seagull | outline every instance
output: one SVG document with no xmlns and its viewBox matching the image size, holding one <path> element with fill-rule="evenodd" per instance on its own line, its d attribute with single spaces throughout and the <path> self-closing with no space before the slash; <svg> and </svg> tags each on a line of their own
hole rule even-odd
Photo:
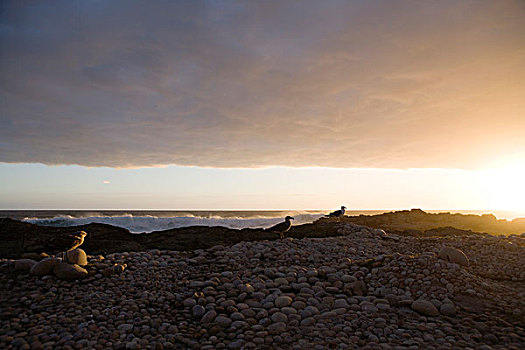
<svg viewBox="0 0 525 350">
<path fill-rule="evenodd" d="M 341 209 L 330 213 L 331 214 L 325 215 L 328 217 L 339 217 L 344 215 L 346 207 L 345 206 L 341 206 Z"/>
<path fill-rule="evenodd" d="M 285 218 L 285 222 L 282 222 L 273 226 L 269 228 L 265 229 L 265 231 L 275 232 L 279 232 L 281 241 L 284 237 L 284 233 L 288 231 L 291 228 L 292 224 L 290 220 L 294 220 L 294 218 L 290 216 L 286 216 Z"/>
<path fill-rule="evenodd" d="M 85 231 L 80 231 L 63 236 L 56 238 L 53 243 L 59 247 L 62 252 L 62 257 L 64 261 L 67 261 L 67 252 L 75 249 L 82 245 L 87 234 Z"/>
</svg>

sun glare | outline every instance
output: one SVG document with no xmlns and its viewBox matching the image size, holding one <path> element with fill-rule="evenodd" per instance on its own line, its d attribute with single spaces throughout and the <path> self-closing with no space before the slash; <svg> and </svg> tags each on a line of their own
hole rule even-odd
<svg viewBox="0 0 525 350">
<path fill-rule="evenodd" d="M 525 161 L 505 166 L 488 169 L 483 171 L 483 185 L 488 196 L 488 204 L 492 209 L 521 211 L 525 211 Z"/>
</svg>

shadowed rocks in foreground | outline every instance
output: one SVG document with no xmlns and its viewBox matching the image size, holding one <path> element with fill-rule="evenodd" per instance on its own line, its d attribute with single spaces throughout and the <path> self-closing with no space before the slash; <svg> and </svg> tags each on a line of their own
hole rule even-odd
<svg viewBox="0 0 525 350">
<path fill-rule="evenodd" d="M 18 261 L 0 259 L 0 348 L 41 348 L 64 349 L 93 347 L 119 349 L 355 349 L 359 348 L 374 349 L 523 349 L 525 345 L 525 273 L 523 267 L 525 252 L 524 239 L 519 237 L 500 237 L 457 230 L 456 234 L 434 235 L 389 235 L 380 230 L 343 222 L 324 220 L 305 227 L 338 234 L 338 237 L 251 241 L 190 251 L 159 249 L 88 256 L 87 275 L 79 281 L 60 280 L 58 275 L 37 276 L 27 273 L 14 271 Z M 36 264 L 26 259 L 17 264 L 22 270 Z"/>
</svg>

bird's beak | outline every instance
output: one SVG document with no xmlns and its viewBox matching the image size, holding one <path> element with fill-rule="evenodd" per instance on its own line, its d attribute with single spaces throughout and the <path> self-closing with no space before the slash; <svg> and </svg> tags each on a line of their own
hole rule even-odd
<svg viewBox="0 0 525 350">
<path fill-rule="evenodd" d="M 292 220 L 295 220 L 293 219 L 295 218 L 291 217 Z"/>
</svg>

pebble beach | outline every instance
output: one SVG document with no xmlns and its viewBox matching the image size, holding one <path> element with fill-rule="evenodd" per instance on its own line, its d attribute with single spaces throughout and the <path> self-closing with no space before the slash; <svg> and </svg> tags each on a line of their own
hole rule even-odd
<svg viewBox="0 0 525 350">
<path fill-rule="evenodd" d="M 86 277 L 74 280 L 62 280 L 53 275 L 36 276 L 15 267 L 17 260 L 2 259 L 0 265 L 0 348 L 5 349 L 517 349 L 525 349 L 525 239 L 519 236 L 496 236 L 481 234 L 414 237 L 407 235 L 387 235 L 384 231 L 354 224 L 333 222 L 334 227 L 342 236 L 322 238 L 287 238 L 283 240 L 241 242 L 231 246 L 219 245 L 187 252 L 157 249 L 87 256 Z"/>
</svg>

